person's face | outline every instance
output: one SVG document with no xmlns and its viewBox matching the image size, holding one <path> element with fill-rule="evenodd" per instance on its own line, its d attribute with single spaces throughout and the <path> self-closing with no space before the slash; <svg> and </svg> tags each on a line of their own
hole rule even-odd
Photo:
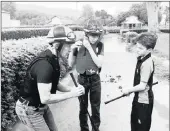
<svg viewBox="0 0 170 131">
<path fill-rule="evenodd" d="M 63 44 L 63 45 L 60 51 L 60 55 L 64 57 L 68 58 L 69 53 L 71 45 L 72 44 L 68 44 L 67 43 Z"/>
<path fill-rule="evenodd" d="M 148 53 L 148 49 L 146 47 L 139 43 L 137 43 L 136 46 L 136 52 L 137 56 L 142 56 L 142 57 L 146 55 Z"/>
<path fill-rule="evenodd" d="M 99 39 L 99 35 L 92 35 L 90 34 L 88 35 L 89 41 L 91 44 L 95 44 L 98 39 Z"/>
</svg>

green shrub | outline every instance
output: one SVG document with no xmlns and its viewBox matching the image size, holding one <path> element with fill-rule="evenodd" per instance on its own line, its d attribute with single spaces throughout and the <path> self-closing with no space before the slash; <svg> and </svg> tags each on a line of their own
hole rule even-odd
<svg viewBox="0 0 170 131">
<path fill-rule="evenodd" d="M 22 88 L 22 84 L 26 69 L 28 66 L 31 60 L 40 52 L 46 49 L 47 45 L 44 41 L 45 41 L 45 38 L 41 37 L 37 38 L 33 38 L 20 40 L 14 40 L 2 41 L 2 58 L 1 67 L 2 65 L 1 72 L 1 126 L 2 130 L 3 130 L 8 127 L 12 126 L 17 119 L 14 108 L 15 108 L 15 104 L 19 96 L 19 89 Z M 61 76 L 62 78 L 65 74 L 68 68 L 68 64 L 66 62 L 66 58 L 62 58 L 64 59 L 60 59 L 61 67 Z"/>
<path fill-rule="evenodd" d="M 46 36 L 48 33 L 50 29 L 51 28 L 43 28 L 45 29 L 41 28 L 38 29 L 34 28 L 35 29 L 31 28 L 32 29 L 26 28 L 20 28 L 18 29 L 14 29 L 2 30 L 1 37 L 2 40 L 17 39 L 15 40 L 21 39 L 35 37 L 42 36 Z"/>
<path fill-rule="evenodd" d="M 112 33 L 120 33 L 120 29 L 107 29 L 107 32 Z"/>
<path fill-rule="evenodd" d="M 125 34 L 126 38 L 126 42 L 129 43 L 131 43 L 133 38 L 134 38 L 139 34 L 135 32 L 126 32 Z"/>
<path fill-rule="evenodd" d="M 26 28 L 11 28 L 3 29 L 1 33 L 1 40 L 4 40 L 17 39 L 15 40 L 22 39 L 36 37 L 43 36 L 47 36 L 48 33 L 50 29 L 50 27 L 42 28 L 38 27 L 40 28 L 33 28 L 33 27 L 31 28 L 27 27 L 29 28 L 24 27 Z M 74 31 L 83 31 L 83 28 L 80 26 L 68 26 Z"/>
<path fill-rule="evenodd" d="M 149 30 L 145 29 L 130 29 L 129 31 L 127 30 L 121 32 L 124 33 L 131 31 L 129 32 L 135 32 L 139 34 L 143 32 L 147 32 Z"/>
</svg>

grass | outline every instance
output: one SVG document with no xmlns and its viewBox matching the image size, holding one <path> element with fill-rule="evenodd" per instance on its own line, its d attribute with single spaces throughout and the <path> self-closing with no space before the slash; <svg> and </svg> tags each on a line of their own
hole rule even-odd
<svg viewBox="0 0 170 131">
<path fill-rule="evenodd" d="M 155 62 L 155 76 L 161 80 L 169 81 L 169 64 L 168 66 L 169 62 L 169 36 L 170 34 L 168 33 L 160 33 L 159 32 L 158 37 L 157 43 L 153 52 L 153 56 L 156 56 L 153 58 Z M 165 65 L 164 63 L 166 62 L 167 64 Z"/>
<path fill-rule="evenodd" d="M 160 53 L 156 53 L 159 54 L 162 58 L 162 55 L 166 56 L 169 60 L 169 43 L 170 45 L 169 40 L 170 34 L 168 33 L 158 33 L 158 39 L 155 47 L 155 51 L 156 50 Z"/>
</svg>

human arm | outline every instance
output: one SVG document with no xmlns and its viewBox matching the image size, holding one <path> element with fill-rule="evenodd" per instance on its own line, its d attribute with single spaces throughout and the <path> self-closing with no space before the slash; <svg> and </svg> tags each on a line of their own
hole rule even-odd
<svg viewBox="0 0 170 131">
<path fill-rule="evenodd" d="M 59 82 L 57 87 L 58 91 L 65 92 L 70 92 L 71 91 L 71 87 L 63 84 L 64 83 Z"/>
<path fill-rule="evenodd" d="M 69 54 L 68 61 L 69 68 L 70 66 L 72 69 L 75 63 L 78 50 L 78 48 L 82 45 L 82 41 L 77 41 L 76 43 L 71 46 L 71 50 Z"/>
<path fill-rule="evenodd" d="M 140 73 L 140 84 L 139 84 L 135 86 L 130 88 L 126 88 L 122 89 L 122 91 L 124 94 L 128 94 L 134 92 L 139 92 L 145 90 L 148 86 L 148 84 L 147 84 L 151 75 L 152 71 L 152 69 L 149 63 L 149 61 L 146 62 L 142 64 L 144 65 L 141 66 Z"/>
<path fill-rule="evenodd" d="M 139 92 L 145 90 L 147 86 L 147 83 L 143 82 L 139 82 L 141 83 L 133 87 L 130 87 L 124 88 L 121 90 L 123 94 L 127 95 L 134 92 Z"/>
<path fill-rule="evenodd" d="M 80 86 L 78 88 L 74 88 L 69 91 L 68 90 L 67 88 L 61 89 L 61 88 L 65 87 L 61 84 L 59 84 L 59 89 L 64 90 L 62 91 L 66 91 L 67 90 L 68 92 L 60 94 L 51 94 L 52 83 L 53 67 L 46 61 L 41 61 L 41 63 L 38 63 L 42 66 L 35 68 L 35 69 L 37 81 L 37 85 L 40 98 L 41 102 L 41 103 L 46 104 L 54 103 L 62 101 L 70 98 L 79 96 L 83 94 L 84 94 L 84 87 Z"/>
<path fill-rule="evenodd" d="M 59 94 L 61 93 L 56 94 L 52 94 L 50 93 L 52 84 L 51 83 L 47 84 L 43 83 L 38 83 L 38 89 L 40 97 L 41 103 L 44 104 L 48 104 L 57 103 L 65 100 L 71 98 L 80 96 L 84 94 L 84 86 L 83 88 L 80 84 L 77 88 L 73 88 L 68 92 L 63 93 Z"/>
<path fill-rule="evenodd" d="M 92 59 L 99 69 L 100 68 L 101 68 L 104 56 L 104 48 L 102 44 L 102 48 L 100 54 L 96 55 L 92 47 L 89 42 L 87 37 L 85 37 L 83 41 L 83 44 L 85 47 L 89 52 L 92 58 Z"/>
</svg>

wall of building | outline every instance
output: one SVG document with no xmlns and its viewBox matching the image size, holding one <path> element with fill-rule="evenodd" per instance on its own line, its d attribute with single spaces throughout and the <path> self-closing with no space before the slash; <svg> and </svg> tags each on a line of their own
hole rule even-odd
<svg viewBox="0 0 170 131">
<path fill-rule="evenodd" d="M 10 27 L 11 26 L 10 15 L 11 14 L 5 13 L 2 12 L 2 27 Z"/>
</svg>

